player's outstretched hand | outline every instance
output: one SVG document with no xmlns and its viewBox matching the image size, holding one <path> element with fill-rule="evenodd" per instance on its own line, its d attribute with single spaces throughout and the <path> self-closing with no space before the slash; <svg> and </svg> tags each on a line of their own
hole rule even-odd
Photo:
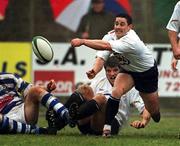
<svg viewBox="0 0 180 146">
<path fill-rule="evenodd" d="M 174 58 L 173 58 L 171 63 L 171 67 L 173 71 L 177 71 L 177 66 L 178 60 L 177 60 Z"/>
<path fill-rule="evenodd" d="M 146 127 L 145 126 L 145 124 L 141 121 L 136 120 L 136 121 L 131 122 L 130 125 L 131 126 L 138 129 Z"/>
<path fill-rule="evenodd" d="M 86 74 L 89 79 L 93 79 L 96 75 L 95 71 L 92 69 L 88 71 L 87 70 Z"/>
<path fill-rule="evenodd" d="M 84 41 L 84 39 L 76 38 L 74 39 L 72 39 L 71 42 L 72 47 L 78 47 L 82 45 L 83 45 Z"/>
<path fill-rule="evenodd" d="M 47 85 L 47 91 L 50 92 L 56 89 L 56 84 L 54 80 L 50 80 L 48 84 Z"/>
</svg>

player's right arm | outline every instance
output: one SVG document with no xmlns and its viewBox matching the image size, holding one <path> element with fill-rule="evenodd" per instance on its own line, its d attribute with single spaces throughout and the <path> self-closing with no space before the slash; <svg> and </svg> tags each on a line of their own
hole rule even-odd
<svg viewBox="0 0 180 146">
<path fill-rule="evenodd" d="M 131 126 L 138 129 L 143 128 L 148 124 L 151 118 L 150 114 L 146 109 L 145 107 L 141 115 L 142 119 L 140 120 L 136 120 L 130 123 Z"/>
<path fill-rule="evenodd" d="M 143 128 L 148 124 L 151 118 L 151 115 L 150 114 L 145 107 L 144 103 L 141 97 L 140 96 L 138 91 L 134 88 L 130 90 L 127 94 L 127 95 L 130 100 L 130 102 L 131 106 L 135 107 L 139 112 L 140 114 L 140 118 L 142 119 L 136 120 L 130 123 L 131 126 L 138 129 Z"/>
</svg>

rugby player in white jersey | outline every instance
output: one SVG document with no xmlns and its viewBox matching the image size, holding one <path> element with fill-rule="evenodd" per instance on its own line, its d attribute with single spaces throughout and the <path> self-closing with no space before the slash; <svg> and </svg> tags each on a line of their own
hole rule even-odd
<svg viewBox="0 0 180 146">
<path fill-rule="evenodd" d="M 180 58 L 180 40 L 179 42 L 180 38 L 180 1 L 178 1 L 174 8 L 174 10 L 170 19 L 166 27 L 168 31 L 168 34 L 169 38 L 172 48 L 174 58 L 173 58 L 172 62 L 171 66 L 172 64 L 172 69 L 175 70 L 176 70 L 176 66 L 178 61 Z"/>
<path fill-rule="evenodd" d="M 121 70 L 119 67 L 119 63 L 117 58 L 114 56 L 110 56 L 104 64 L 105 74 L 107 74 L 102 77 L 97 78 L 93 79 L 90 85 L 84 84 L 86 85 L 80 85 L 79 87 L 72 95 L 67 101 L 67 102 L 71 103 L 69 110 L 71 117 L 79 122 L 77 122 L 78 127 L 82 134 L 98 135 L 102 135 L 104 123 L 105 121 L 105 110 L 107 101 L 111 94 L 111 90 L 113 86 L 116 77 Z M 144 103 L 138 92 L 134 87 L 133 89 L 132 89 L 124 95 L 122 96 L 118 111 L 118 112 L 113 120 L 112 125 L 112 130 L 111 132 L 113 135 L 118 134 L 119 130 L 120 129 L 126 124 L 130 114 L 130 107 L 134 107 L 138 110 L 141 117 L 141 120 L 136 120 L 130 123 L 131 126 L 137 128 L 137 129 L 142 128 L 143 128 L 147 125 L 150 120 L 150 116 L 149 112 L 145 109 Z M 70 113 L 73 112 L 73 115 Z"/>
<path fill-rule="evenodd" d="M 52 80 L 48 83 L 47 87 L 35 86 L 29 83 L 28 83 L 21 78 L 16 75 L 8 73 L 0 73 L 0 133 L 2 134 L 9 133 L 13 133 L 36 134 L 56 134 L 56 130 L 45 128 L 41 128 L 37 126 L 36 125 L 38 121 L 39 111 L 39 107 L 40 103 L 44 106 L 52 109 L 56 112 L 58 116 L 62 118 L 66 121 L 68 122 L 69 116 L 68 110 L 66 109 L 64 105 L 59 102 L 57 98 L 53 96 L 50 92 L 54 90 L 56 87 L 54 80 Z"/>
<path fill-rule="evenodd" d="M 84 45 L 91 48 L 91 49 L 100 50 L 93 69 L 89 73 L 90 77 L 98 73 L 102 68 L 104 63 L 112 52 L 117 56 L 120 64 L 123 69 L 123 72 L 119 73 L 116 78 L 114 84 L 112 91 L 111 98 L 108 99 L 106 111 L 106 116 L 103 134 L 104 137 L 108 137 L 111 136 L 111 124 L 114 117 L 118 112 L 119 102 L 122 96 L 134 87 L 137 89 L 145 104 L 146 109 L 148 110 L 151 115 L 152 119 L 156 122 L 160 122 L 160 110 L 158 96 L 158 71 L 156 63 L 151 52 L 140 39 L 132 28 L 132 18 L 127 14 L 120 14 L 116 16 L 114 24 L 114 30 L 105 36 L 103 40 L 99 40 L 81 39 L 78 38 L 72 39 L 71 44 L 74 47 L 78 47 Z"/>
</svg>

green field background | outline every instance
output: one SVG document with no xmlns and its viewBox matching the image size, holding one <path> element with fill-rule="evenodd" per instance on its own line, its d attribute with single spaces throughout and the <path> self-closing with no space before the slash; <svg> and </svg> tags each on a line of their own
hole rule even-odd
<svg viewBox="0 0 180 146">
<path fill-rule="evenodd" d="M 77 129 L 78 128 L 74 128 L 72 129 L 68 127 L 67 127 L 60 131 L 58 133 L 56 136 L 31 135 L 1 135 L 0 138 L 0 145 L 3 146 L 178 146 L 180 143 L 180 139 L 178 139 L 179 125 L 179 118 L 178 118 L 174 116 L 169 117 L 163 116 L 160 123 L 156 125 L 152 120 L 150 123 L 146 128 L 137 130 L 127 125 L 126 126 L 119 134 L 120 135 L 110 138 L 104 138 L 100 136 L 85 136 L 81 135 Z M 43 117 L 40 118 L 41 124 L 45 124 L 44 121 Z M 137 117 L 136 116 L 132 116 L 130 120 L 137 119 Z"/>
<path fill-rule="evenodd" d="M 81 135 L 77 128 L 66 127 L 60 131 L 59 131 L 57 135 L 23 135 L 19 134 L 15 135 L 0 135 L 0 146 L 176 146 L 180 145 L 180 139 L 177 137 L 180 132 L 179 99 L 177 98 L 166 99 L 164 98 L 160 98 L 161 112 L 162 115 L 160 123 L 154 123 L 152 119 L 149 124 L 146 128 L 142 129 L 135 129 L 129 126 L 129 122 L 133 120 L 138 119 L 137 111 L 132 110 L 132 113 L 130 117 L 129 121 L 125 127 L 120 131 L 118 136 L 115 136 L 111 138 L 104 138 L 100 136 L 89 136 Z M 47 126 L 47 123 L 45 119 L 45 113 L 46 109 L 43 107 L 41 107 L 39 116 L 39 120 L 38 124 L 41 126 Z M 62 102 L 64 102 L 64 98 Z"/>
</svg>

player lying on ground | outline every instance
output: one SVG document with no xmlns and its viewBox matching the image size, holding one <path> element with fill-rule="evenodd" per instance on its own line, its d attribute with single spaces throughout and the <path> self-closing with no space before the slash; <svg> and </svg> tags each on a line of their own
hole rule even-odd
<svg viewBox="0 0 180 146">
<path fill-rule="evenodd" d="M 146 109 L 148 110 L 151 115 L 152 119 L 156 122 L 160 122 L 160 110 L 158 96 L 158 70 L 156 62 L 153 57 L 152 53 L 150 51 L 146 46 L 140 39 L 132 28 L 132 18 L 127 14 L 119 14 L 116 18 L 114 24 L 114 30 L 110 32 L 101 40 L 80 39 L 78 38 L 72 40 L 71 43 L 73 47 L 78 47 L 84 45 L 91 49 L 100 50 L 99 53 L 98 58 L 102 62 L 96 62 L 96 68 L 93 68 L 92 72 L 96 74 L 101 70 L 105 61 L 106 61 L 110 54 L 113 54 L 117 56 L 119 60 L 119 63 L 123 69 L 123 72 L 119 73 L 114 81 L 114 85 L 112 91 L 111 97 L 107 100 L 107 109 L 103 135 L 105 137 L 109 137 L 111 132 L 111 124 L 114 117 L 118 112 L 119 102 L 122 96 L 127 92 L 134 87 L 137 89 L 145 104 Z"/>
<path fill-rule="evenodd" d="M 56 134 L 56 130 L 53 130 L 49 128 L 40 128 L 36 125 L 38 121 L 39 111 L 39 107 L 40 103 L 44 106 L 48 108 L 52 108 L 57 114 L 59 117 L 63 118 L 66 123 L 69 119 L 69 115 L 68 111 L 63 104 L 60 103 L 57 98 L 53 96 L 50 92 L 54 90 L 56 86 L 55 82 L 52 80 L 48 83 L 47 88 L 32 85 L 32 84 L 26 82 L 16 75 L 8 73 L 1 73 L 0 76 L 0 132 L 1 134 L 12 133 L 16 133 L 39 134 Z"/>
<path fill-rule="evenodd" d="M 67 101 L 65 105 L 70 108 L 69 109 L 70 114 L 73 118 L 73 119 L 77 121 L 77 123 L 78 127 L 82 134 L 102 135 L 103 128 L 105 120 L 105 112 L 107 100 L 110 96 L 112 87 L 114 83 L 115 78 L 120 71 L 119 64 L 119 63 L 116 57 L 112 56 L 110 57 L 109 57 L 104 66 L 106 76 L 96 79 L 92 81 L 90 86 L 88 85 L 81 85 L 71 96 Z M 137 91 L 133 88 L 126 94 L 121 98 L 121 102 L 120 103 L 118 112 L 114 119 L 112 123 L 112 129 L 111 134 L 118 134 L 119 131 L 126 122 L 127 121 L 130 114 L 130 107 L 134 107 L 137 108 L 142 118 L 141 120 L 137 120 L 130 123 L 131 126 L 139 129 L 140 128 L 144 128 L 148 123 L 150 119 L 150 115 L 148 111 L 146 110 L 143 102 Z M 57 127 L 60 127 L 61 122 L 59 126 L 57 122 Z"/>
</svg>

